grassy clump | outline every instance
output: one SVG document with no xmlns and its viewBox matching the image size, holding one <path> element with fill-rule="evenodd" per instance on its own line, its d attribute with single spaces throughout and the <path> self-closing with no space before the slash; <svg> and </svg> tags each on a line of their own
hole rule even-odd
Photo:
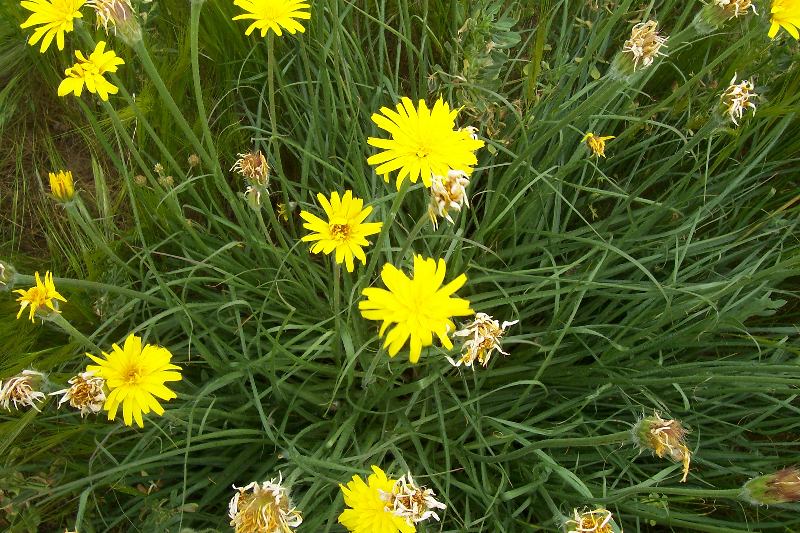
<svg viewBox="0 0 800 533">
<path fill-rule="evenodd" d="M 670 55 L 628 80 L 606 75 L 634 20 L 656 16 L 632 1 L 591 3 L 406 2 L 317 2 L 304 36 L 276 39 L 245 38 L 230 3 L 157 3 L 145 23 L 145 43 L 175 107 L 166 103 L 140 52 L 113 43 L 126 62 L 116 81 L 125 89 L 106 106 L 94 98 L 56 100 L 53 94 L 68 55 L 23 48 L 16 5 L 0 30 L 16 46 L 0 54 L 0 65 L 23 53 L 31 65 L 0 93 L 12 120 L 0 123 L 14 148 L 1 156 L 16 180 L 3 184 L 3 251 L 19 271 L 54 269 L 66 298 L 64 317 L 104 351 L 132 331 L 169 348 L 185 371 L 163 418 L 149 416 L 143 431 L 54 408 L 53 399 L 41 410 L 0 415 L 0 525 L 11 530 L 130 531 L 226 530 L 231 486 L 283 475 L 305 520 L 299 531 L 342 531 L 335 521 L 343 506 L 338 484 L 376 464 L 397 477 L 408 469 L 449 506 L 437 528 L 446 531 L 554 531 L 575 507 L 605 505 L 627 531 L 791 531 L 800 528 L 797 503 L 757 508 L 737 496 L 744 481 L 796 462 L 798 369 L 796 276 L 800 262 L 797 234 L 798 73 L 795 42 L 767 40 L 765 19 L 753 16 L 731 21 L 719 31 L 700 36 L 692 30 L 697 4 L 665 0 L 656 7 Z M 470 281 L 459 293 L 477 310 L 520 323 L 509 330 L 503 346 L 511 355 L 474 371 L 451 369 L 441 348 L 428 349 L 417 366 L 385 356 L 374 325 L 362 319 L 356 305 L 384 261 L 407 269 L 414 253 L 447 259 L 449 278 L 465 271 Z M 427 196 L 419 183 L 401 194 L 368 167 L 366 137 L 380 135 L 369 116 L 405 95 L 464 104 L 460 126 L 479 125 L 487 141 L 470 187 L 470 209 L 434 232 L 427 221 Z M 370 203 L 386 228 L 354 275 L 334 269 L 329 258 L 309 255 L 298 210 L 317 210 L 314 194 L 347 189 Z M 13 321 L 14 300 L 2 298 L 0 376 L 31 367 L 47 372 L 54 388 L 85 367 L 87 344 L 50 327 Z M 687 484 L 680 484 L 681 464 L 640 454 L 627 432 L 653 410 L 683 421 L 694 460 Z M 262 149 L 274 167 L 269 197 L 258 212 L 246 206 L 241 179 L 227 171 L 240 151 Z M 719 95 L 734 74 L 757 80 L 758 112 L 733 129 L 719 109 Z M 63 165 L 75 168 L 84 208 L 53 209 L 34 178 Z M 32 119 L 24 94 L 47 101 L 63 119 L 64 132 Z M 607 159 L 591 158 L 580 140 L 586 131 L 617 136 L 606 146 Z M 72 36 L 73 46 L 103 37 L 87 24 Z M 287 222 L 276 216 L 277 203 L 295 206 Z M 171 187 L 158 182 L 156 162 L 174 179 Z M 28 249 L 24 242 L 38 235 L 47 245 Z M 185 160 L 196 152 L 203 163 L 191 169 Z"/>
</svg>

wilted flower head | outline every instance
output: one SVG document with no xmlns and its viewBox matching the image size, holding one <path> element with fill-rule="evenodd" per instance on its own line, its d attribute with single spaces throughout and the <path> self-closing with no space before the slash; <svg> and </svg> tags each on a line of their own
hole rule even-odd
<svg viewBox="0 0 800 533">
<path fill-rule="evenodd" d="M 574 509 L 574 513 L 572 518 L 566 521 L 565 527 L 568 533 L 613 533 L 615 525 L 613 521 L 612 513 L 606 509 L 601 507 L 591 511 Z"/>
<path fill-rule="evenodd" d="M 582 142 L 586 142 L 587 145 L 593 153 L 593 155 L 606 158 L 604 151 L 605 147 L 606 140 L 610 140 L 616 138 L 613 136 L 598 136 L 591 132 L 589 132 L 582 138 Z"/>
<path fill-rule="evenodd" d="M 269 184 L 270 168 L 263 153 L 260 150 L 258 151 L 237 154 L 239 158 L 232 167 L 231 170 L 237 172 L 255 184 L 265 187 Z"/>
<path fill-rule="evenodd" d="M 448 357 L 448 361 L 455 367 L 463 365 L 471 367 L 476 360 L 486 367 L 492 354 L 496 349 L 500 354 L 508 355 L 502 348 L 500 341 L 506 329 L 511 326 L 518 323 L 518 320 L 512 321 L 505 321 L 501 324 L 491 316 L 485 313 L 477 313 L 474 320 L 463 329 L 455 332 L 454 336 L 467 338 L 463 345 L 463 356 L 456 361 Z"/>
<path fill-rule="evenodd" d="M 680 482 L 685 482 L 688 475 L 691 458 L 691 453 L 685 443 L 686 431 L 678 420 L 664 420 L 656 412 L 653 416 L 641 419 L 633 429 L 634 441 L 643 449 L 648 449 L 661 459 L 668 454 L 670 458 L 683 464 L 683 476 Z"/>
<path fill-rule="evenodd" d="M 751 0 L 714 0 L 713 4 L 721 9 L 729 19 L 745 15 L 748 9 L 752 9 L 753 13 L 757 14 L 755 7 Z"/>
<path fill-rule="evenodd" d="M 50 395 L 57 395 L 64 394 L 58 403 L 58 408 L 67 401 L 73 407 L 80 410 L 81 418 L 89 413 L 96 414 L 102 410 L 106 398 L 104 390 L 105 384 L 105 379 L 95 376 L 94 372 L 88 371 L 80 374 L 68 380 L 69 388 L 50 393 Z"/>
<path fill-rule="evenodd" d="M 187 161 L 190 167 L 194 168 L 200 166 L 201 162 L 200 158 L 197 154 L 193 153 L 194 154 L 189 155 L 187 159 Z"/>
<path fill-rule="evenodd" d="M 643 67 L 650 66 L 658 55 L 665 56 L 665 54 L 659 50 L 666 45 L 667 38 L 658 34 L 657 30 L 658 22 L 651 20 L 647 20 L 649 21 L 636 24 L 632 30 L 631 37 L 624 43 L 623 52 L 630 53 L 633 57 L 635 71 L 641 61 Z"/>
<path fill-rule="evenodd" d="M 737 84 L 735 83 L 736 75 L 734 75 L 729 86 L 721 96 L 721 102 L 727 108 L 727 112 L 734 124 L 739 125 L 737 119 L 742 119 L 744 110 L 750 108 L 755 114 L 756 106 L 752 100 L 758 98 L 757 94 L 753 92 L 754 86 L 750 80 L 744 80 Z"/>
<path fill-rule="evenodd" d="M 131 45 L 138 41 L 142 38 L 141 28 L 134 11 L 129 0 L 88 0 L 87 4 L 95 10 L 97 18 L 97 26 L 102 26 L 107 34 L 109 30 L 109 25 L 111 25 L 116 35 L 120 36 L 127 44 Z"/>
<path fill-rule="evenodd" d="M 49 182 L 52 195 L 60 202 L 65 202 L 71 200 L 74 195 L 74 185 L 72 171 L 65 171 L 61 170 L 57 173 L 49 172 Z"/>
<path fill-rule="evenodd" d="M 460 213 L 462 206 L 469 207 L 466 189 L 470 182 L 469 177 L 463 171 L 457 170 L 449 170 L 446 177 L 433 175 L 431 182 L 431 198 L 429 206 L 429 215 L 435 230 L 438 226 L 438 217 L 443 217 L 453 225 L 454 222 L 449 213 L 450 208 Z"/>
<path fill-rule="evenodd" d="M 765 505 L 796 502 L 800 501 L 800 470 L 797 468 L 787 468 L 771 474 L 760 476 L 752 479 L 745 484 L 743 488 L 743 494 L 746 499 L 754 504 L 761 505 Z"/>
<path fill-rule="evenodd" d="M 237 491 L 229 503 L 229 516 L 231 520 L 230 524 L 237 533 L 286 533 L 292 528 L 298 527 L 302 522 L 301 513 L 294 508 L 290 499 L 287 489 L 281 486 L 281 481 L 273 479 L 262 483 L 252 482 L 244 487 L 233 486 Z"/>
<path fill-rule="evenodd" d="M 11 410 L 10 404 L 13 403 L 15 409 L 19 409 L 22 406 L 29 406 L 38 411 L 35 401 L 43 401 L 45 398 L 45 394 L 38 390 L 44 375 L 38 371 L 30 370 L 24 370 L 19 374 L 12 377 L 5 381 L 0 381 L 0 406 L 6 410 Z"/>
<path fill-rule="evenodd" d="M 396 481 L 393 491 L 388 495 L 392 510 L 395 515 L 405 518 L 413 524 L 432 518 L 439 522 L 439 517 L 434 509 L 446 509 L 446 505 L 436 500 L 434 491 L 431 489 L 421 488 L 416 485 L 410 472 Z"/>
</svg>

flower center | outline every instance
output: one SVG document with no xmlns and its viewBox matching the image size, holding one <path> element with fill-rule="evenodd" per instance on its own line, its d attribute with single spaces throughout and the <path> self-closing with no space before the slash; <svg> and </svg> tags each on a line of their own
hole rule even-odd
<svg viewBox="0 0 800 533">
<path fill-rule="evenodd" d="M 45 306 L 48 299 L 47 296 L 46 290 L 38 287 L 33 287 L 29 292 L 28 297 L 30 301 L 32 306 L 36 307 L 36 308 Z"/>
<path fill-rule="evenodd" d="M 348 224 L 330 224 L 330 232 L 333 239 L 339 241 L 345 241 L 349 238 L 351 229 Z"/>
<path fill-rule="evenodd" d="M 133 365 L 126 369 L 123 375 L 123 379 L 127 384 L 131 385 L 135 385 L 139 383 L 141 378 L 141 369 L 137 366 Z"/>
</svg>

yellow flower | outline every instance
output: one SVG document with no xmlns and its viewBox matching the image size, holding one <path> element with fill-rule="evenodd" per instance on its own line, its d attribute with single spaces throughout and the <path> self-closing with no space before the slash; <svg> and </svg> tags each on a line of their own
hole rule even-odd
<svg viewBox="0 0 800 533">
<path fill-rule="evenodd" d="M 74 195 L 74 190 L 73 177 L 71 171 L 60 171 L 56 174 L 51 172 L 49 174 L 49 181 L 52 195 L 59 201 L 63 202 L 71 200 Z"/>
<path fill-rule="evenodd" d="M 337 263 L 345 262 L 348 272 L 354 271 L 354 257 L 365 263 L 367 258 L 362 248 L 370 244 L 365 237 L 381 232 L 382 222 L 363 223 L 372 211 L 372 207 L 363 208 L 363 200 L 352 196 L 352 191 L 348 190 L 340 200 L 338 192 L 332 192 L 330 201 L 320 193 L 316 196 L 328 219 L 328 223 L 307 211 L 300 212 L 301 218 L 306 221 L 303 226 L 314 233 L 304 236 L 301 241 L 316 241 L 311 249 L 312 253 L 322 252 L 326 254 L 336 252 L 335 259 Z"/>
<path fill-rule="evenodd" d="M 33 12 L 26 21 L 19 26 L 24 29 L 33 26 L 39 26 L 27 42 L 31 45 L 35 45 L 41 38 L 40 52 L 44 53 L 49 47 L 55 36 L 58 50 L 64 50 L 64 33 L 73 31 L 74 19 L 83 17 L 79 10 L 86 0 L 26 0 L 20 2 L 21 7 Z"/>
<path fill-rule="evenodd" d="M 166 401 L 178 397 L 175 393 L 164 385 L 165 382 L 181 380 L 180 367 L 170 364 L 172 354 L 165 348 L 148 344 L 142 346 L 142 339 L 130 333 L 124 344 L 124 349 L 115 344 L 112 345 L 113 350 L 110 354 L 103 352 L 104 359 L 86 353 L 98 365 L 87 365 L 87 370 L 106 380 L 106 385 L 110 391 L 105 402 L 104 409 L 108 411 L 108 420 L 114 420 L 121 403 L 123 408 L 123 418 L 125 425 L 131 426 L 134 418 L 139 427 L 143 427 L 142 415 L 153 411 L 160 416 L 165 412 L 156 397 Z"/>
<path fill-rule="evenodd" d="M 415 363 L 419 360 L 422 348 L 433 344 L 433 333 L 437 335 L 444 347 L 452 350 L 453 344 L 447 335 L 456 328 L 450 317 L 459 316 L 469 316 L 474 314 L 467 299 L 450 297 L 467 281 L 466 275 L 462 274 L 442 287 L 447 267 L 443 259 L 436 260 L 415 255 L 413 279 L 408 278 L 404 273 L 390 264 L 384 265 L 380 276 L 389 290 L 377 288 L 365 288 L 362 293 L 367 299 L 358 303 L 361 313 L 367 320 L 381 320 L 380 336 L 385 334 L 390 325 L 395 324 L 385 337 L 384 346 L 393 358 L 410 337 L 410 363 Z"/>
<path fill-rule="evenodd" d="M 416 531 L 416 527 L 405 518 L 396 514 L 393 509 L 394 492 L 398 481 L 389 478 L 379 467 L 372 465 L 372 469 L 374 473 L 369 476 L 366 483 L 360 476 L 354 476 L 346 486 L 339 484 L 344 496 L 345 505 L 350 508 L 344 510 L 338 517 L 338 521 L 352 533 L 412 533 Z"/>
<path fill-rule="evenodd" d="M 605 149 L 605 143 L 607 140 L 614 139 L 614 136 L 597 136 L 589 131 L 582 139 L 581 142 L 586 142 L 587 146 L 591 149 L 594 155 L 606 158 L 604 151 Z"/>
<path fill-rule="evenodd" d="M 58 96 L 64 96 L 72 92 L 75 96 L 80 96 L 85 85 L 89 92 L 98 94 L 103 101 L 108 101 L 108 95 L 118 93 L 118 88 L 104 78 L 104 74 L 116 72 L 118 66 L 124 64 L 123 60 L 116 55 L 114 51 L 104 52 L 106 43 L 101 41 L 96 44 L 95 51 L 91 53 L 88 60 L 80 50 L 75 52 L 78 62 L 64 71 L 67 78 L 62 81 L 58 88 Z"/>
<path fill-rule="evenodd" d="M 229 503 L 229 516 L 231 520 L 230 524 L 234 529 L 236 533 L 254 533 L 258 532 L 277 533 L 288 533 L 291 528 L 296 528 L 303 522 L 301 513 L 295 509 L 289 496 L 288 490 L 281 485 L 281 481 L 273 479 L 262 483 L 252 482 L 243 487 L 232 486 L 237 492 Z"/>
<path fill-rule="evenodd" d="M 53 300 L 67 301 L 63 296 L 56 291 L 51 272 L 47 271 L 45 275 L 44 283 L 40 278 L 39 273 L 35 272 L 36 285 L 28 290 L 20 289 L 13 291 L 21 295 L 17 300 L 21 306 L 17 318 L 21 316 L 26 307 L 29 308 L 29 318 L 33 323 L 35 313 L 40 309 L 48 310 L 58 313 L 57 303 Z"/>
<path fill-rule="evenodd" d="M 484 146 L 484 142 L 474 138 L 472 128 L 455 129 L 455 120 L 459 110 L 455 109 L 451 111 L 449 105 L 439 98 L 430 110 L 423 99 L 416 110 L 409 98 L 403 97 L 394 110 L 384 107 L 380 110 L 382 114 L 374 113 L 371 118 L 376 125 L 390 134 L 392 139 L 368 138 L 367 143 L 384 151 L 368 157 L 368 164 L 377 166 L 376 173 L 383 175 L 388 182 L 388 173 L 399 170 L 396 183 L 398 190 L 407 176 L 413 184 L 421 177 L 425 186 L 430 187 L 433 175 L 446 176 L 450 170 L 460 170 L 469 176 L 477 162 L 475 151 Z"/>
<path fill-rule="evenodd" d="M 800 28 L 800 0 L 773 0 L 771 7 L 771 26 L 768 33 L 769 37 L 774 38 L 782 26 L 790 35 L 796 39 L 800 39 L 800 33 L 797 28 Z"/>
<path fill-rule="evenodd" d="M 244 34 L 248 36 L 256 29 L 261 30 L 261 37 L 265 37 L 270 29 L 277 35 L 282 36 L 282 28 L 293 34 L 299 32 L 304 33 L 305 29 L 296 19 L 310 19 L 312 15 L 307 11 L 311 6 L 302 0 L 235 0 L 234 4 L 248 12 L 236 16 L 231 20 L 254 19 Z"/>
</svg>

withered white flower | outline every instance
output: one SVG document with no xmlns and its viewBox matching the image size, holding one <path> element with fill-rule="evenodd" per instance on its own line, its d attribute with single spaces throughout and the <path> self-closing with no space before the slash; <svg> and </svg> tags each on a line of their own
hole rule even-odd
<svg viewBox="0 0 800 533">
<path fill-rule="evenodd" d="M 596 508 L 598 509 L 580 511 L 574 508 L 573 518 L 569 519 L 565 525 L 568 533 L 613 533 L 613 517 L 611 512 L 604 508 Z"/>
<path fill-rule="evenodd" d="M 463 206 L 469 207 L 466 189 L 470 182 L 469 178 L 464 172 L 457 170 L 449 170 L 447 177 L 433 175 L 430 189 L 431 193 L 431 199 L 429 207 L 429 215 L 435 230 L 438 226 L 438 217 L 443 217 L 453 225 L 454 222 L 449 213 L 450 209 L 460 212 Z"/>
<path fill-rule="evenodd" d="M 509 355 L 502 348 L 500 341 L 507 328 L 519 322 L 518 320 L 510 321 L 505 321 L 501 324 L 491 316 L 485 313 L 477 313 L 474 320 L 463 329 L 455 332 L 454 336 L 467 338 L 462 347 L 462 357 L 455 361 L 451 357 L 446 358 L 452 365 L 457 367 L 463 365 L 471 367 L 476 360 L 486 367 L 492 354 L 496 349 L 500 354 Z"/>
<path fill-rule="evenodd" d="M 67 401 L 73 407 L 80 410 L 81 418 L 90 413 L 95 414 L 101 411 L 106 400 L 106 396 L 104 391 L 105 379 L 95 376 L 91 370 L 80 374 L 68 380 L 69 388 L 50 393 L 50 395 L 63 395 L 58 404 L 58 408 Z"/>
<path fill-rule="evenodd" d="M 260 151 L 253 151 L 255 152 L 237 154 L 239 158 L 229 170 L 237 172 L 249 180 L 254 184 L 260 185 L 264 187 L 268 186 L 270 174 L 270 168 L 264 154 Z"/>
<path fill-rule="evenodd" d="M 261 483 L 252 482 L 243 487 L 232 486 L 237 491 L 229 503 L 229 516 L 231 520 L 230 525 L 234 527 L 235 533 L 286 533 L 292 528 L 298 527 L 303 522 L 301 513 L 294 508 L 290 499 L 287 489 L 281 486 L 281 481 L 280 477 L 276 483 L 275 479 Z"/>
<path fill-rule="evenodd" d="M 414 524 L 432 518 L 439 522 L 439 517 L 434 509 L 447 509 L 446 505 L 436 500 L 434 491 L 431 489 L 422 488 L 416 485 L 410 472 L 401 477 L 396 483 L 391 499 L 392 503 L 392 510 L 395 515 L 402 517 Z"/>
<path fill-rule="evenodd" d="M 748 9 L 752 9 L 753 13 L 757 14 L 755 6 L 751 0 L 714 0 L 714 5 L 722 9 L 729 18 L 735 18 L 746 14 Z"/>
<path fill-rule="evenodd" d="M 44 376 L 41 372 L 30 370 L 23 370 L 21 373 L 8 379 L 4 382 L 0 380 L 0 406 L 4 409 L 10 411 L 12 402 L 15 409 L 20 409 L 20 406 L 29 406 L 38 411 L 35 401 L 42 401 L 47 397 L 41 391 L 37 390 Z"/>
<path fill-rule="evenodd" d="M 753 102 L 758 96 L 754 91 L 754 84 L 749 80 L 744 80 L 737 84 L 735 83 L 736 75 L 734 75 L 729 86 L 721 96 L 722 103 L 727 108 L 727 112 L 734 124 L 739 125 L 737 119 L 743 119 L 743 112 L 747 109 L 752 109 L 754 114 L 756 110 L 756 106 Z"/>
<path fill-rule="evenodd" d="M 640 60 L 643 68 L 651 65 L 657 56 L 666 56 L 661 50 L 662 47 L 666 47 L 666 42 L 668 38 L 660 35 L 657 31 L 658 22 L 653 20 L 647 20 L 649 21 L 636 24 L 632 30 L 631 37 L 624 43 L 623 52 L 628 52 L 634 57 L 634 71 L 639 65 Z"/>
</svg>

